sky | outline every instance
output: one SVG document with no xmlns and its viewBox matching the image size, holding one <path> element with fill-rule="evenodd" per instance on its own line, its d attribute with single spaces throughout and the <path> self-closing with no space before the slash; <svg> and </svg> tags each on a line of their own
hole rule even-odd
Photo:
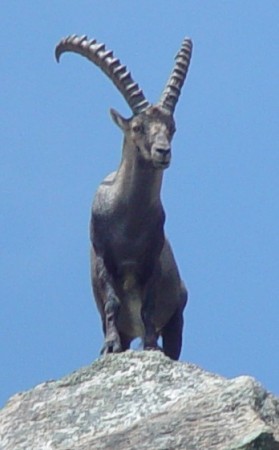
<svg viewBox="0 0 279 450">
<path fill-rule="evenodd" d="M 0 164 L 1 251 L 0 276 L 1 313 L 0 318 L 0 406 L 11 396 L 50 379 L 56 379 L 92 362 L 98 358 L 103 339 L 100 319 L 92 297 L 89 272 L 89 221 L 92 198 L 103 177 L 118 166 L 121 155 L 122 133 L 110 119 L 108 111 L 111 106 L 128 118 L 132 113 L 120 94 L 100 70 L 79 55 L 64 54 L 59 65 L 54 60 L 54 47 L 61 38 L 70 34 L 85 34 L 106 44 L 131 71 L 151 103 L 158 100 L 173 66 L 173 59 L 185 35 L 192 38 L 194 47 L 190 69 L 175 114 L 177 131 L 174 139 L 172 164 L 164 175 L 162 197 L 167 216 L 166 233 L 172 244 L 181 275 L 189 289 L 189 301 L 186 309 L 181 360 L 197 364 L 206 370 L 231 378 L 240 375 L 252 375 L 270 391 L 279 394 L 279 358 L 278 345 L 279 311 L 278 236 L 279 214 L 278 202 L 279 190 L 278 82 L 279 76 L 278 1 L 241 0 L 135 1 L 16 1 L 1 3 L 2 25 L 0 31 L 1 53 Z"/>
</svg>

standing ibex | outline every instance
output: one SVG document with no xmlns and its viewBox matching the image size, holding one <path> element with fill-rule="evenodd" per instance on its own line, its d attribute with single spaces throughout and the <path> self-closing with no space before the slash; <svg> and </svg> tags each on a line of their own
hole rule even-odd
<svg viewBox="0 0 279 450">
<path fill-rule="evenodd" d="M 164 353 L 175 360 L 179 358 L 182 343 L 183 311 L 187 301 L 187 291 L 179 275 L 178 269 L 169 243 L 165 237 L 164 231 L 165 213 L 161 202 L 160 193 L 164 169 L 169 166 L 171 158 L 171 143 L 175 130 L 173 114 L 186 76 L 191 56 L 192 44 L 189 39 L 184 39 L 169 80 L 158 103 L 154 106 L 148 102 L 128 71 L 105 45 L 92 40 L 74 35 L 64 39 L 56 46 L 56 56 L 57 62 L 63 52 L 74 52 L 86 57 L 100 68 L 111 80 L 125 98 L 133 113 L 130 119 L 123 118 L 116 110 L 111 110 L 112 119 L 124 132 L 124 142 L 121 162 L 117 171 L 107 176 L 98 188 L 93 205 L 90 231 L 92 244 L 92 281 L 95 298 L 102 318 L 105 340 L 102 353 L 120 352 L 129 348 L 132 340 L 137 337 L 142 337 L 144 349 L 158 349 L 158 337 L 161 336 Z"/>
</svg>

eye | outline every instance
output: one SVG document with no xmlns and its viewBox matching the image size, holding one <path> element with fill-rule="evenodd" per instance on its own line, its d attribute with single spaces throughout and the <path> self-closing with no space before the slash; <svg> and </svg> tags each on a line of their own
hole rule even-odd
<svg viewBox="0 0 279 450">
<path fill-rule="evenodd" d="M 143 127 L 140 125 L 134 125 L 132 128 L 132 130 L 136 133 L 144 132 L 143 131 Z"/>
</svg>

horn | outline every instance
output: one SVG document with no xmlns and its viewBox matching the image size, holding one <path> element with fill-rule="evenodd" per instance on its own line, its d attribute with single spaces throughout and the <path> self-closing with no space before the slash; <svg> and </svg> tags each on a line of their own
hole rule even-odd
<svg viewBox="0 0 279 450">
<path fill-rule="evenodd" d="M 138 114 L 145 110 L 150 106 L 138 84 L 134 82 L 130 73 L 125 66 L 120 63 L 119 59 L 115 58 L 112 51 L 106 49 L 104 44 L 98 42 L 94 39 L 88 40 L 87 36 L 78 37 L 77 35 L 72 35 L 61 40 L 55 48 L 55 56 L 58 63 L 63 52 L 75 52 L 87 58 L 102 70 L 114 84 L 124 97 L 134 114 Z"/>
<path fill-rule="evenodd" d="M 175 109 L 176 104 L 179 98 L 181 91 L 183 85 L 186 77 L 190 62 L 192 50 L 192 42 L 189 38 L 185 38 L 179 51 L 175 58 L 176 62 L 170 77 L 162 94 L 160 99 L 159 104 L 168 110 L 173 114 Z"/>
</svg>

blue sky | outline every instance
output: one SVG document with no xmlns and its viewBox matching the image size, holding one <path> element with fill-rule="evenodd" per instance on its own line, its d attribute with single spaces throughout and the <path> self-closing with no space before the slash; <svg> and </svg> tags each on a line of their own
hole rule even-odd
<svg viewBox="0 0 279 450">
<path fill-rule="evenodd" d="M 157 101 L 172 68 L 173 58 L 185 36 L 191 36 L 194 46 L 191 67 L 176 112 L 177 131 L 173 144 L 173 160 L 164 177 L 163 200 L 167 215 L 166 231 L 174 249 L 181 273 L 189 289 L 190 297 L 185 313 L 186 322 L 181 360 L 195 363 L 206 369 L 228 377 L 246 374 L 256 377 L 268 389 L 279 394 L 278 331 L 279 327 L 278 224 L 279 167 L 278 110 L 279 49 L 278 32 L 279 1 L 156 1 L 31 1 L 2 3 L 1 10 L 2 17 L 1 38 L 1 194 L 1 307 L 0 326 L 1 346 L 0 405 L 12 395 L 49 379 L 55 379 L 97 359 L 103 339 L 99 317 L 92 299 L 89 274 L 89 249 L 88 226 L 92 197 L 101 179 L 118 165 L 121 153 L 122 135 L 109 118 L 108 110 L 112 106 L 128 117 L 131 113 L 117 90 L 99 70 L 83 58 L 72 54 L 64 55 L 58 66 L 54 59 L 54 47 L 62 37 L 72 33 L 85 34 L 106 44 L 129 68 L 151 102 Z"/>
</svg>

